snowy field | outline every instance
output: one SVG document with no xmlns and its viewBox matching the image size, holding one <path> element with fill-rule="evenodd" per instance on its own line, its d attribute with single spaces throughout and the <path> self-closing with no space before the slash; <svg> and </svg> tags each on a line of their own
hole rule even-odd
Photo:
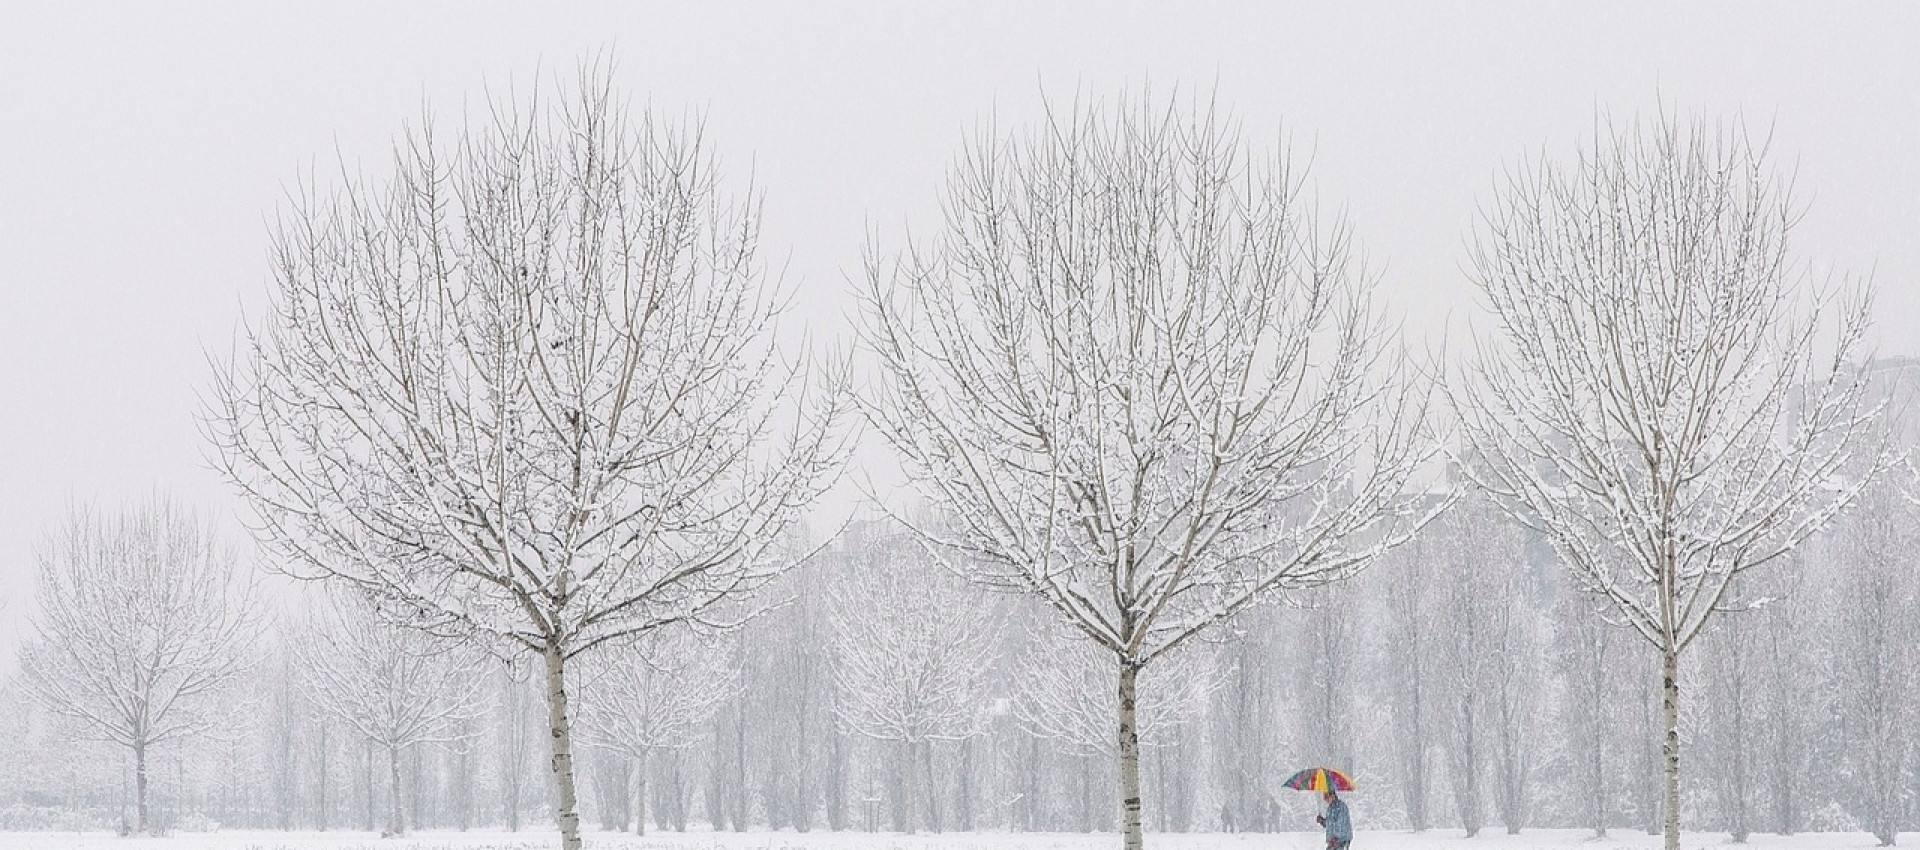
<svg viewBox="0 0 1920 850">
<path fill-rule="evenodd" d="M 103 833 L 0 833 L 0 850 L 545 850 L 558 847 L 557 834 L 549 832 L 423 831 L 398 841 L 363 832 L 295 833 L 273 831 L 225 831 L 213 833 L 183 833 L 163 838 L 123 838 Z M 921 835 L 813 832 L 674 833 L 640 836 L 589 831 L 584 846 L 612 850 L 969 850 L 1113 850 L 1120 840 L 1112 834 L 1014 833 L 952 833 Z M 1361 831 L 1353 845 L 1358 850 L 1519 850 L 1562 848 L 1582 850 L 1658 850 L 1661 838 L 1634 831 L 1616 831 L 1605 840 L 1592 840 L 1586 830 L 1536 830 L 1514 837 L 1494 830 L 1468 840 L 1457 830 L 1435 830 L 1424 833 Z M 1323 846 L 1318 833 L 1148 835 L 1147 846 L 1153 850 L 1312 850 Z M 1688 833 L 1681 844 L 1686 848 L 1750 847 L 1819 850 L 1874 847 L 1878 843 L 1868 833 L 1825 833 L 1794 836 L 1754 835 L 1747 845 L 1733 845 L 1725 833 Z"/>
</svg>

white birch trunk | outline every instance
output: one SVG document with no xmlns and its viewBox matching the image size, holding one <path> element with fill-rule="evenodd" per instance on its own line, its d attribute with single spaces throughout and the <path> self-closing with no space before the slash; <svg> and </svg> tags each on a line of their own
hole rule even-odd
<svg viewBox="0 0 1920 850">
<path fill-rule="evenodd" d="M 1679 731 L 1679 651 L 1673 647 L 1663 653 L 1662 666 L 1662 712 L 1664 736 L 1662 749 L 1664 770 L 1664 850 L 1679 850 L 1681 757 Z"/>
<path fill-rule="evenodd" d="M 1122 660 L 1119 666 L 1118 691 L 1119 704 L 1118 721 L 1119 782 L 1122 813 L 1123 846 L 1128 850 L 1139 850 L 1143 847 L 1140 766 L 1140 745 L 1136 722 L 1136 686 L 1138 669 L 1136 665 Z"/>
<path fill-rule="evenodd" d="M 549 727 L 552 738 L 552 768 L 557 781 L 557 803 L 556 816 L 562 839 L 562 850 L 581 850 L 581 840 L 572 748 L 572 739 L 565 674 L 565 657 L 557 647 L 549 646 L 545 654 L 549 712 Z"/>
</svg>

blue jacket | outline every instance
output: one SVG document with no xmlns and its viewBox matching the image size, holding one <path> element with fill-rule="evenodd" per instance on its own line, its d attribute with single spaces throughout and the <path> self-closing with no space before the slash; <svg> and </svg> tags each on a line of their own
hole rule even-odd
<svg viewBox="0 0 1920 850">
<path fill-rule="evenodd" d="M 1343 800 L 1335 799 L 1329 806 L 1325 815 L 1325 835 L 1328 840 L 1350 841 L 1352 833 L 1349 812 L 1346 804 Z"/>
</svg>

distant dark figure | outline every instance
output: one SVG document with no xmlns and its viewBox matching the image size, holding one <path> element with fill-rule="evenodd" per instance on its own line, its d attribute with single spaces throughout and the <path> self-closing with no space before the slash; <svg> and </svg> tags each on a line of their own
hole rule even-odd
<svg viewBox="0 0 1920 850">
<path fill-rule="evenodd" d="M 1232 833 L 1237 831 L 1235 821 L 1232 810 L 1229 804 L 1223 803 L 1221 809 L 1221 816 L 1222 832 Z"/>
<path fill-rule="evenodd" d="M 1326 843 L 1328 850 L 1347 850 L 1351 840 L 1352 829 L 1347 805 L 1338 798 L 1336 792 L 1330 788 L 1323 793 L 1327 808 L 1325 814 L 1316 816 L 1316 822 L 1324 826 L 1325 830 Z"/>
</svg>

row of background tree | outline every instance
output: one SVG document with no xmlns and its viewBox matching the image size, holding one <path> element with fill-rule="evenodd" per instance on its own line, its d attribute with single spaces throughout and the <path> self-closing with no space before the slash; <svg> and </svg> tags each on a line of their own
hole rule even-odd
<svg viewBox="0 0 1920 850">
<path fill-rule="evenodd" d="M 1353 581 L 1307 591 L 1239 615 L 1222 633 L 1143 674 L 1141 726 L 1149 830 L 1307 829 L 1312 802 L 1277 785 L 1293 768 L 1324 763 L 1350 769 L 1364 790 L 1350 799 L 1366 828 L 1660 829 L 1657 661 L 1590 596 L 1569 591 L 1550 551 L 1484 501 L 1470 496 Z M 1113 687 L 1093 648 L 1065 634 L 1032 599 L 987 593 L 942 572 L 889 520 L 855 521 L 756 600 L 772 607 L 728 634 L 662 631 L 593 663 L 580 684 L 585 819 L 607 829 L 1114 830 Z M 194 696 L 180 734 L 156 744 L 147 761 L 155 821 L 163 826 L 381 830 L 546 825 L 552 802 L 539 679 L 528 668 L 382 621 L 362 599 L 306 585 L 250 615 L 237 609 L 221 686 Z M 1912 567 L 1920 510 L 1895 482 L 1872 488 L 1828 530 L 1778 568 L 1742 577 L 1736 607 L 1687 659 L 1683 733 L 1691 760 L 1681 815 L 1689 828 L 1733 833 L 1869 830 L 1886 840 L 1919 822 L 1920 777 L 1912 758 L 1920 743 L 1920 576 Z M 129 749 L 39 707 L 23 675 L 0 692 L 0 828 L 96 828 L 130 823 L 134 777 Z M 1898 408 L 1920 383 L 1920 363 L 1886 360 L 1877 383 Z M 261 606 L 243 573 L 229 570 L 220 605 Z M 145 518 L 193 528 L 194 518 L 159 504 Z M 1901 448 L 1916 444 L 1911 424 L 1887 428 Z M 111 526 L 102 516 L 75 515 L 76 526 Z"/>
</svg>

